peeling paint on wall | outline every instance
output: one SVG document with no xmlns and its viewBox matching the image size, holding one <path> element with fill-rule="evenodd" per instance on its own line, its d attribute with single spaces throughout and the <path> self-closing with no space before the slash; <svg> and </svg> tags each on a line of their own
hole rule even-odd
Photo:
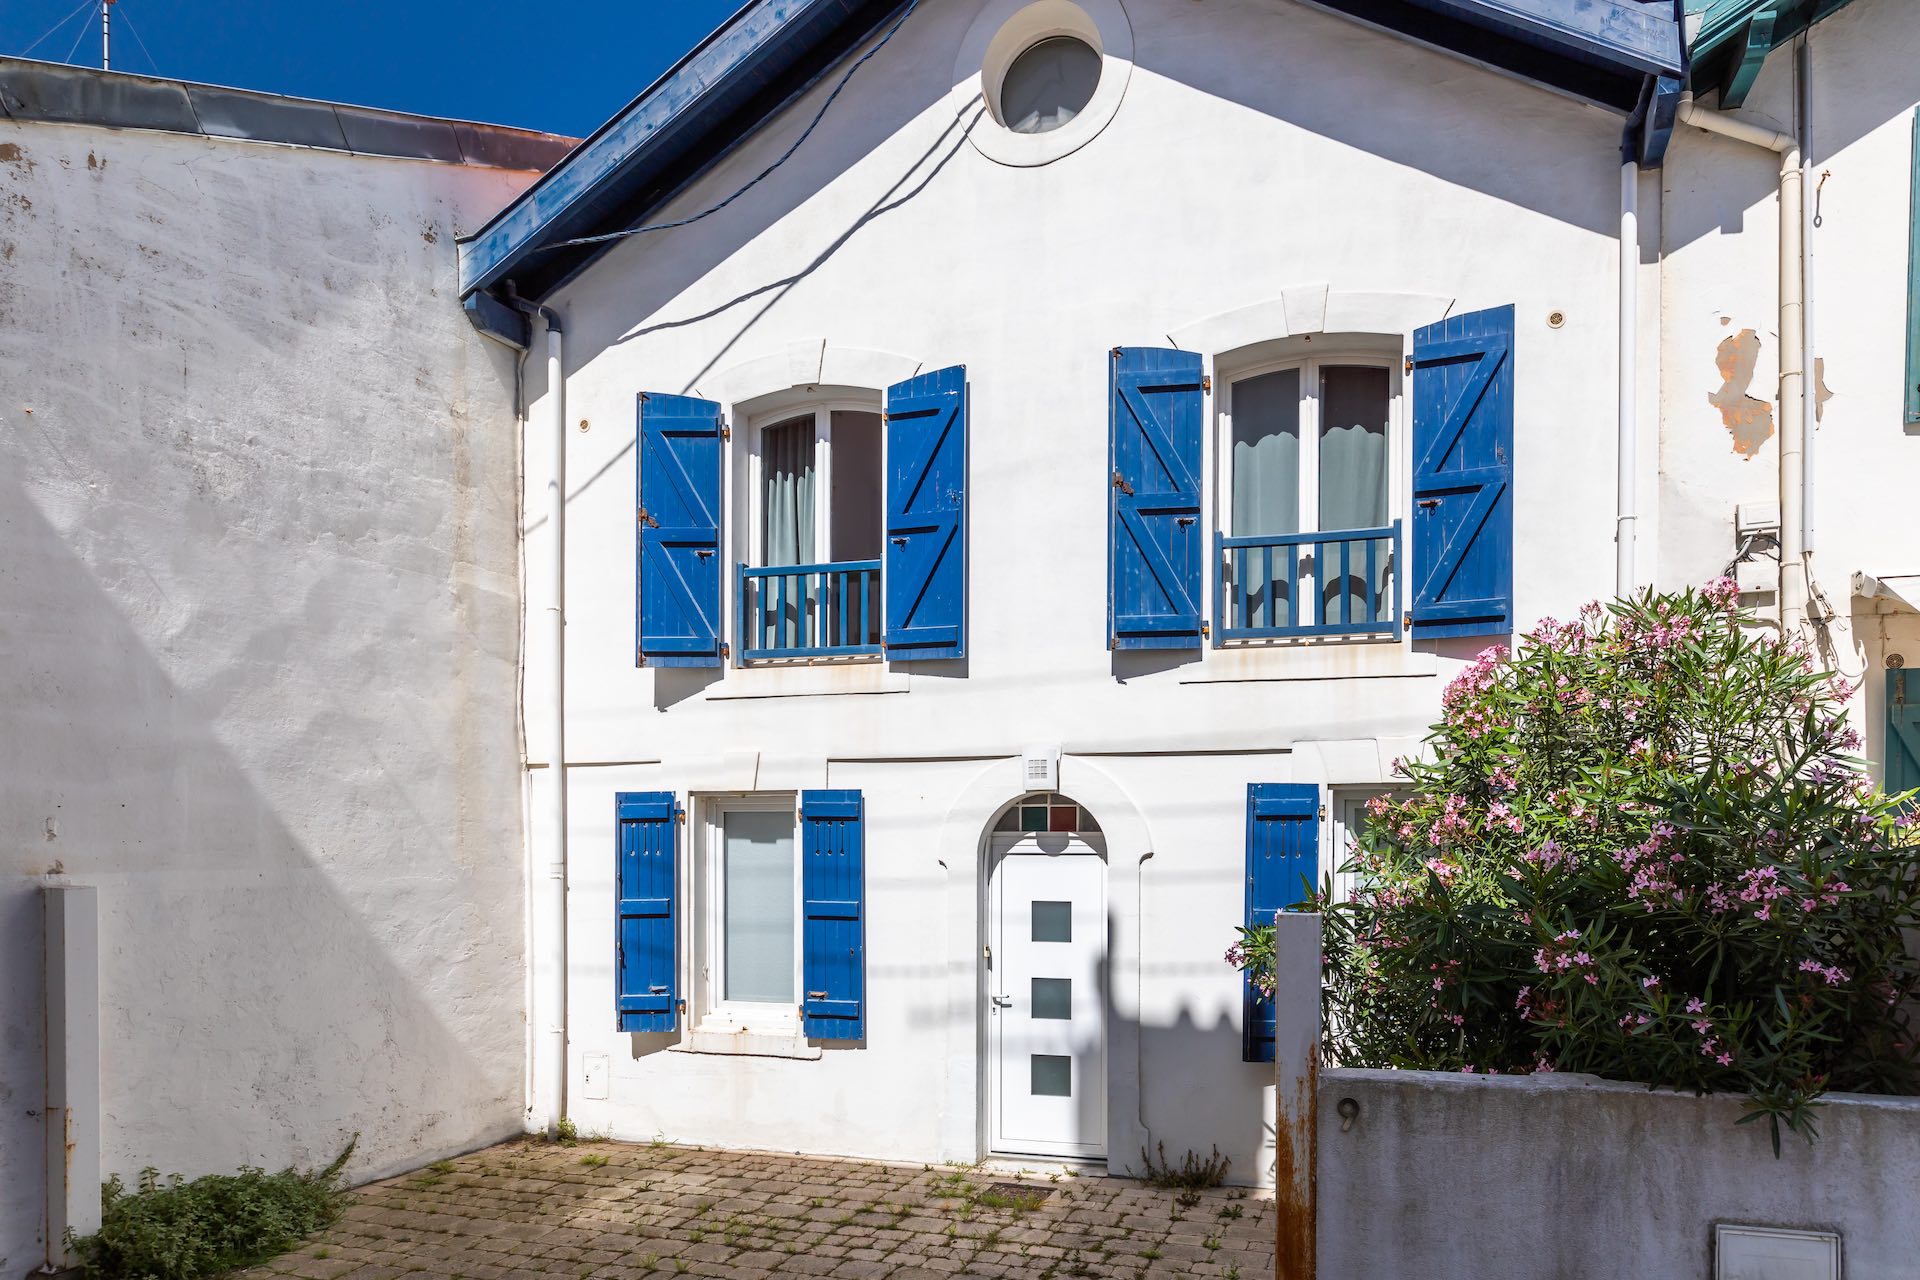
<svg viewBox="0 0 1920 1280">
<path fill-rule="evenodd" d="M 1825 375 L 1825 357 L 1817 357 L 1814 366 L 1815 410 L 1816 422 L 1824 422 L 1824 405 L 1834 394 L 1826 384 Z"/>
<path fill-rule="evenodd" d="M 1735 453 L 1750 460 L 1774 433 L 1772 404 L 1747 394 L 1754 377 L 1760 350 L 1760 341 L 1754 329 L 1747 328 L 1721 342 L 1716 350 L 1716 364 L 1723 383 L 1719 390 L 1708 395 L 1708 402 L 1719 410 L 1724 424 L 1732 436 Z"/>
</svg>

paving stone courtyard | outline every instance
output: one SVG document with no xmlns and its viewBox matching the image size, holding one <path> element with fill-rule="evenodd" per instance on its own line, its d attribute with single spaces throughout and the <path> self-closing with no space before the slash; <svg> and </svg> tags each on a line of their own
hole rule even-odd
<svg viewBox="0 0 1920 1280">
<path fill-rule="evenodd" d="M 922 1166 L 603 1142 L 567 1145 L 517 1140 L 358 1189 L 340 1221 L 300 1249 L 242 1275 L 335 1278 L 427 1276 L 495 1280 L 543 1277 L 614 1278 L 674 1275 L 725 1277 L 812 1276 L 899 1280 L 921 1277 L 1219 1277 L 1223 1280 L 1269 1280 L 1273 1263 L 1273 1204 L 1270 1194 L 1229 1187 L 1183 1192 L 1120 1179 L 1004 1167 Z"/>
</svg>

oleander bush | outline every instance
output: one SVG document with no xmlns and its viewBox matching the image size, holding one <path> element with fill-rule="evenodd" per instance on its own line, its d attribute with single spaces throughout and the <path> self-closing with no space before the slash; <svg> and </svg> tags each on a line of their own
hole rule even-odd
<svg viewBox="0 0 1920 1280">
<path fill-rule="evenodd" d="M 344 1193 L 341 1172 L 357 1144 L 357 1138 L 325 1169 L 272 1173 L 246 1166 L 233 1175 L 210 1175 L 189 1181 L 176 1174 L 164 1179 L 151 1167 L 144 1170 L 135 1188 L 128 1190 L 117 1175 L 103 1185 L 102 1225 L 98 1233 L 74 1242 L 87 1275 L 98 1280 L 200 1280 L 263 1261 L 296 1246 L 302 1238 L 338 1219 Z"/>
<path fill-rule="evenodd" d="M 1885 796 L 1867 774 L 1845 714 L 1846 682 L 1816 669 L 1803 643 L 1783 640 L 1734 607 L 1734 584 L 1723 579 L 1703 589 L 1587 606 L 1573 622 L 1544 621 L 1512 652 L 1490 648 L 1450 685 L 1421 758 L 1399 764 L 1410 794 L 1376 800 L 1349 866 L 1360 884 L 1350 901 L 1331 904 L 1330 883 L 1314 901 L 1325 913 L 1327 1039 L 1332 1057 L 1351 1065 L 1505 1073 L 1576 1071 L 1661 1086 L 1748 1094 L 1746 1121 L 1767 1118 L 1778 1151 L 1781 1125 L 1813 1138 L 1817 1103 L 1824 1091 L 1920 1092 L 1912 1001 L 1920 987 L 1913 945 L 1920 922 L 1920 835 L 1902 798 Z M 1270 930 L 1250 930 L 1228 958 L 1270 985 Z"/>
</svg>

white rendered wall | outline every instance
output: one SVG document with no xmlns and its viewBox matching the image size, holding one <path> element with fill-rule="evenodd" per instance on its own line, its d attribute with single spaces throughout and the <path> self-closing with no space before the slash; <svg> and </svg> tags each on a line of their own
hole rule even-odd
<svg viewBox="0 0 1920 1280">
<path fill-rule="evenodd" d="M 1810 315 L 1828 397 L 1811 446 L 1817 472 L 1812 578 L 1837 615 L 1821 646 L 1823 663 L 1867 684 L 1853 704 L 1869 756 L 1882 760 L 1885 659 L 1898 652 L 1910 667 L 1920 660 L 1920 616 L 1852 596 L 1851 576 L 1920 575 L 1920 531 L 1912 516 L 1920 473 L 1920 430 L 1903 425 L 1914 107 L 1920 100 L 1920 28 L 1904 0 L 1857 0 L 1813 28 L 1813 146 L 1809 196 L 1820 219 L 1811 233 L 1815 265 Z M 1657 581 L 1671 587 L 1718 573 L 1735 552 L 1734 513 L 1738 503 L 1778 501 L 1778 407 L 1777 156 L 1679 125 L 1664 172 L 1661 508 Z M 1775 429 L 1750 455 L 1735 450 L 1733 437 L 1709 398 L 1724 387 L 1715 357 L 1721 344 L 1751 328 L 1760 347 L 1748 395 L 1769 403 Z M 1794 119 L 1792 50 L 1770 56 L 1743 111 L 1790 126 Z"/>
<path fill-rule="evenodd" d="M 104 1172 L 134 1177 L 145 1164 L 190 1173 L 327 1161 L 358 1130 L 353 1177 L 379 1175 L 515 1132 L 523 1106 L 523 904 L 516 710 L 515 430 L 510 359 L 474 334 L 457 305 L 452 239 L 524 187 L 531 175 L 145 133 L 9 123 L 0 134 L 0 814 L 0 1273 L 21 1274 L 40 1261 L 43 1067 L 39 885 L 96 885 L 99 901 Z"/>
<path fill-rule="evenodd" d="M 1449 313 L 1516 304 L 1515 585 L 1519 621 L 1568 612 L 1612 587 L 1618 117 L 1303 6 L 1266 0 L 1126 0 L 1137 61 L 1113 122 L 1078 152 L 1037 168 L 999 165 L 968 143 L 965 130 L 998 127 L 949 105 L 958 51 L 984 0 L 927 2 L 851 83 L 820 130 L 750 198 L 701 223 L 617 247 L 555 298 L 569 329 L 568 462 L 571 1110 L 582 1125 L 625 1136 L 940 1159 L 978 1156 L 979 874 L 985 823 L 1020 791 L 1017 754 L 1035 741 L 1063 746 L 1061 790 L 1091 806 L 1108 834 L 1111 921 L 1110 1150 L 1121 1167 L 1148 1141 L 1230 1154 L 1236 1181 L 1269 1178 L 1272 1140 L 1248 1133 L 1271 1071 L 1239 1062 L 1239 983 L 1220 958 L 1242 913 L 1245 784 L 1252 781 L 1378 782 L 1434 717 L 1446 677 L 1486 642 L 1295 645 L 1249 655 L 1110 655 L 1105 644 L 1107 350 L 1179 340 L 1209 356 L 1254 340 L 1351 328 L 1406 334 Z M 768 673 L 634 667 L 634 395 L 688 391 L 729 403 L 797 384 L 879 383 L 952 363 L 967 364 L 971 396 L 969 656 L 965 663 Z M 612 1029 L 612 794 L 619 789 L 779 790 L 859 786 L 867 799 L 869 1036 L 866 1046 L 800 1062 L 687 1054 Z M 664 215 L 692 212 L 726 195 L 785 148 L 824 95 L 822 88 L 705 177 Z M 583 1097 L 583 1055 L 612 1059 L 607 1098 Z M 1396 463 L 1404 519 L 1405 434 Z M 535 527 L 525 562 L 545 564 Z"/>
</svg>

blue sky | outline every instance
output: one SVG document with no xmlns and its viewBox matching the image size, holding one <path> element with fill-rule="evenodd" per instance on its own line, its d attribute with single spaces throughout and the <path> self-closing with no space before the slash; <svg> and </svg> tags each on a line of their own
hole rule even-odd
<svg viewBox="0 0 1920 1280">
<path fill-rule="evenodd" d="M 473 0 L 116 0 L 112 48 L 115 69 L 358 104 L 584 135 L 610 116 L 735 10 L 744 0 L 554 0 L 537 3 Z M 19 56 L 43 32 L 60 24 L 29 56 L 99 66 L 99 0 L 55 0 L 0 0 L 0 53 Z"/>
</svg>

